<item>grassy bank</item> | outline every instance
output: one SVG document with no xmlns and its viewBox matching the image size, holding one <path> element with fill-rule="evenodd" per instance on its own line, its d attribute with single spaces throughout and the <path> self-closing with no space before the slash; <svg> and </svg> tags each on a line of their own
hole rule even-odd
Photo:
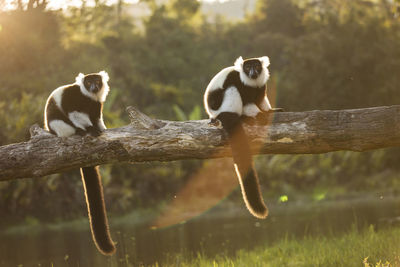
<svg viewBox="0 0 400 267">
<path fill-rule="evenodd" d="M 334 236 L 309 237 L 299 240 L 288 238 L 270 247 L 261 247 L 251 251 L 239 251 L 236 256 L 231 258 L 224 256 L 220 256 L 213 259 L 200 255 L 196 258 L 189 261 L 181 257 L 171 258 L 168 264 L 162 266 L 195 266 L 200 267 L 219 266 L 217 267 L 251 266 L 255 267 L 260 266 L 322 266 L 326 267 L 330 266 L 334 267 L 341 266 L 361 266 L 370 267 L 375 266 L 379 267 L 400 266 L 400 228 L 393 228 L 377 231 L 371 226 L 367 229 L 360 231 L 355 228 L 350 232 L 344 235 L 336 237 Z"/>
<path fill-rule="evenodd" d="M 159 214 L 153 210 L 139 210 L 121 217 L 110 216 L 114 241 L 118 242 L 118 250 L 114 256 L 107 258 L 101 255 L 96 249 L 91 238 L 87 218 L 61 223 L 43 223 L 32 218 L 25 224 L 7 228 L 0 231 L 0 266 L 106 266 L 110 267 L 167 266 L 181 267 L 238 266 L 250 267 L 257 266 L 352 266 L 377 267 L 400 266 L 400 226 L 397 226 L 399 199 L 395 198 L 370 198 L 336 201 L 323 201 L 312 203 L 293 203 L 289 201 L 270 206 L 271 212 L 270 218 L 262 223 L 253 219 L 243 210 L 231 208 L 232 212 L 226 206 L 212 210 L 184 223 L 158 229 L 149 229 L 149 223 Z M 19 249 L 24 251 L 22 258 Z M 245 215 L 240 217 L 242 211 Z"/>
</svg>

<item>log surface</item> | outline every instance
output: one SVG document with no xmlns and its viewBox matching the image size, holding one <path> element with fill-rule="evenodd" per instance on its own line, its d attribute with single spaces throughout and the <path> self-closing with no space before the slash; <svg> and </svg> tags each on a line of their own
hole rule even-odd
<svg viewBox="0 0 400 267">
<path fill-rule="evenodd" d="M 170 161 L 185 159 L 199 159 L 223 157 L 230 156 L 230 150 L 226 143 L 226 138 L 223 130 L 218 126 L 210 125 L 208 120 L 176 122 L 151 119 L 134 108 L 129 107 L 128 111 L 132 120 L 131 124 L 119 128 L 107 129 L 99 138 L 74 136 L 67 138 L 60 138 L 50 134 L 36 125 L 31 127 L 31 139 L 26 142 L 11 144 L 0 147 L 0 181 L 31 177 L 39 177 L 75 168 L 119 162 Z M 254 154 L 314 154 L 341 150 L 360 151 L 396 146 L 400 146 L 400 105 L 346 110 L 320 110 L 301 112 L 281 112 L 268 115 L 263 125 L 246 126 L 246 131 L 250 137 Z"/>
</svg>

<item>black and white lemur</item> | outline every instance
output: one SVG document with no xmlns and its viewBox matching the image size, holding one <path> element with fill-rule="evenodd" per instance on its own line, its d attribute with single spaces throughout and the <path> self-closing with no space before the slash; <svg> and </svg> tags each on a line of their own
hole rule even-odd
<svg viewBox="0 0 400 267">
<path fill-rule="evenodd" d="M 248 139 L 242 125 L 243 121 L 253 122 L 265 112 L 283 111 L 279 108 L 272 109 L 266 94 L 266 84 L 269 77 L 269 58 L 265 56 L 258 58 L 254 58 L 243 60 L 241 56 L 235 61 L 234 65 L 223 69 L 213 78 L 207 87 L 204 96 L 204 102 L 205 108 L 212 122 L 220 121 L 224 130 L 227 132 L 234 162 L 235 169 L 238 177 L 242 192 L 243 198 L 249 211 L 256 217 L 261 218 L 266 218 L 268 214 L 268 210 L 263 200 L 260 190 L 259 181 L 252 161 L 252 157 Z"/>
<path fill-rule="evenodd" d="M 106 129 L 103 119 L 102 110 L 104 102 L 109 91 L 108 81 L 110 76 L 104 71 L 100 71 L 102 72 L 85 75 L 81 73 L 76 77 L 76 83 L 59 87 L 52 92 L 47 101 L 44 113 L 45 129 L 60 137 L 67 137 L 75 134 L 82 135 L 88 134 L 94 136 L 99 136 L 102 131 Z M 87 203 L 89 219 L 93 238 L 98 249 L 105 255 L 110 255 L 114 253 L 116 249 L 110 235 L 105 206 L 101 178 L 97 165 L 92 167 L 84 167 L 80 169 Z"/>
</svg>

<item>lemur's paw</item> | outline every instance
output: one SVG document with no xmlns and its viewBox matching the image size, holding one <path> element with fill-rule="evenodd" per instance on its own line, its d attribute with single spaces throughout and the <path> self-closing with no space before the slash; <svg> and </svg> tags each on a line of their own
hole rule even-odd
<svg viewBox="0 0 400 267">
<path fill-rule="evenodd" d="M 93 137 L 97 137 L 101 135 L 102 131 L 100 129 L 96 128 L 92 127 L 94 128 L 91 128 L 87 129 L 88 134 Z"/>
<path fill-rule="evenodd" d="M 86 135 L 87 133 L 87 132 L 83 130 L 78 128 L 77 130 L 76 128 L 76 135 L 82 136 L 82 137 Z"/>
<path fill-rule="evenodd" d="M 218 127 L 222 124 L 221 123 L 218 119 L 214 118 L 211 118 L 209 122 L 208 121 L 208 125 L 216 127 Z"/>
</svg>

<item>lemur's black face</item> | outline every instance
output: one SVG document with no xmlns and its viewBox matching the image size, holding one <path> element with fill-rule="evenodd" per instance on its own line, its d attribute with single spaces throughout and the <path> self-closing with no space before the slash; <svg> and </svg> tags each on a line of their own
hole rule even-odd
<svg viewBox="0 0 400 267">
<path fill-rule="evenodd" d="M 249 60 L 245 60 L 243 64 L 243 70 L 248 77 L 252 79 L 257 79 L 260 74 L 261 74 L 262 70 L 262 63 L 257 59 L 247 59 Z"/>
<path fill-rule="evenodd" d="M 103 85 L 102 80 L 102 76 L 97 74 L 89 74 L 84 77 L 84 81 L 83 82 L 86 89 L 88 91 L 95 94 L 99 92 L 102 89 Z"/>
</svg>

